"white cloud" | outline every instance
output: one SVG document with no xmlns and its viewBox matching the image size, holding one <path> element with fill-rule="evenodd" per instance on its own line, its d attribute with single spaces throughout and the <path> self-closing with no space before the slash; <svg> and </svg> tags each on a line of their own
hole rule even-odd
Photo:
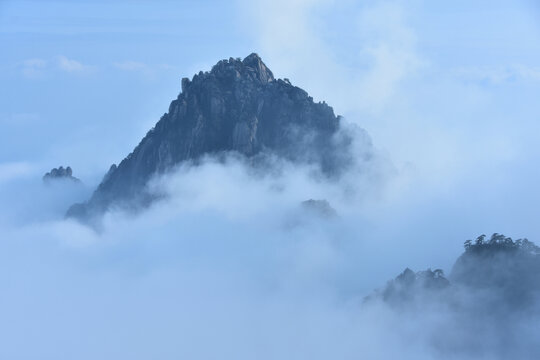
<svg viewBox="0 0 540 360">
<path fill-rule="evenodd" d="M 457 76 L 465 80 L 480 82 L 486 82 L 490 84 L 498 85 L 511 82 L 522 81 L 529 81 L 540 82 L 540 67 L 529 66 L 521 64 L 512 64 L 514 65 L 500 66 L 479 66 L 463 67 L 455 69 L 454 72 Z"/>
<path fill-rule="evenodd" d="M 330 0 L 281 0 L 257 2 L 246 1 L 242 2 L 247 21 L 257 31 L 253 32 L 256 42 L 265 59 L 279 75 L 289 77 L 296 84 L 306 89 L 317 99 L 325 100 L 332 105 L 341 113 L 353 110 L 361 110 L 377 113 L 392 100 L 402 80 L 413 74 L 416 69 L 423 65 L 423 61 L 416 50 L 416 37 L 414 31 L 407 25 L 405 8 L 396 1 L 357 6 L 348 2 L 338 2 Z M 337 25 L 332 23 L 333 18 L 327 15 L 338 9 L 342 12 L 341 27 L 345 25 L 348 39 L 346 53 L 339 47 L 343 44 L 341 38 L 336 45 L 325 35 Z"/>
<path fill-rule="evenodd" d="M 147 359 L 162 355 L 166 358 L 285 359 L 356 359 L 360 357 L 379 359 L 399 359 L 467 358 L 468 352 L 454 354 L 444 345 L 469 344 L 463 338 L 471 339 L 468 317 L 460 317 L 459 311 L 441 306 L 408 313 L 395 312 L 377 303 L 369 307 L 362 306 L 362 297 L 408 266 L 425 269 L 434 248 L 448 256 L 461 246 L 461 239 L 449 242 L 427 235 L 420 239 L 412 230 L 402 235 L 400 225 L 425 214 L 414 200 L 404 204 L 404 210 L 379 199 L 352 198 L 343 193 L 344 184 L 310 178 L 310 169 L 285 164 L 282 173 L 263 176 L 231 158 L 227 163 L 209 160 L 196 167 L 184 166 L 166 177 L 156 179 L 153 185 L 166 190 L 171 197 L 136 215 L 115 210 L 107 214 L 99 233 L 68 220 L 64 220 L 55 203 L 66 191 L 66 184 L 53 188 L 33 184 L 34 189 L 15 181 L 0 189 L 7 200 L 0 203 L 0 219 L 13 214 L 13 200 L 19 205 L 16 222 L 0 223 L 0 291 L 9 295 L 2 299 L 1 316 L 9 326 L 0 326 L 0 334 L 5 341 L 0 353 L 4 357 L 35 358 L 36 350 L 44 358 L 58 358 L 61 352 L 77 359 L 117 358 L 116 354 L 133 359 Z M 327 220 L 303 212 L 298 203 L 308 197 L 325 198 L 338 210 L 339 218 Z M 475 333 L 474 341 L 481 343 L 508 330 L 519 331 L 515 326 L 508 326 L 501 331 Z M 353 186 L 364 187 L 370 192 L 379 182 L 361 182 L 366 173 L 350 175 Z M 480 353 L 473 353 L 470 358 L 493 358 L 494 348 L 487 348 Z M 57 214 L 51 219 L 37 219 L 28 214 L 36 211 Z M 428 232 L 432 214 L 420 224 L 420 232 Z M 515 332 L 527 340 L 534 338 L 534 332 Z M 38 343 L 39 347 L 20 347 L 22 343 Z M 381 236 L 396 226 L 393 236 Z M 425 260 L 410 260 L 413 252 Z M 64 340 L 60 349 L 54 339 Z M 33 196 L 19 196 L 29 191 Z M 413 192 L 415 199 L 423 193 Z"/>
<path fill-rule="evenodd" d="M 124 61 L 126 62 L 120 62 L 114 63 L 115 67 L 121 70 L 130 71 L 140 71 L 147 70 L 148 66 L 144 63 L 135 61 Z"/>
<path fill-rule="evenodd" d="M 145 79 L 149 80 L 153 80 L 160 74 L 167 74 L 172 70 L 176 70 L 176 67 L 166 64 L 147 64 L 142 62 L 129 60 L 130 61 L 118 62 L 113 63 L 113 66 L 117 69 L 123 71 L 136 73 L 142 75 Z"/>
<path fill-rule="evenodd" d="M 43 71 L 47 65 L 47 61 L 43 59 L 37 58 L 28 59 L 23 61 L 21 65 L 22 69 L 23 76 L 30 78 L 38 78 L 43 75 Z"/>
<path fill-rule="evenodd" d="M 61 55 L 51 60 L 47 60 L 39 58 L 33 58 L 25 60 L 21 63 L 21 67 L 23 76 L 30 79 L 37 79 L 42 77 L 56 69 L 69 73 L 83 73 L 95 70 L 96 67 L 84 64 L 79 61 Z"/>
<path fill-rule="evenodd" d="M 413 75 L 421 67 L 425 65 L 425 61 L 416 49 L 416 35 L 412 27 L 406 21 L 406 10 L 397 2 L 383 2 L 375 6 L 363 9 L 357 19 L 357 26 L 360 42 L 358 56 L 367 59 L 369 64 L 366 69 L 357 80 L 355 87 L 349 90 L 357 94 L 357 98 L 364 109 L 379 110 L 390 103 L 388 102 L 394 99 L 394 95 L 398 92 L 401 81 Z"/>
<path fill-rule="evenodd" d="M 23 60 L 23 65 L 29 67 L 41 68 L 45 67 L 47 63 L 45 60 L 37 58 L 32 58 L 34 59 L 28 59 L 24 61 Z"/>
<path fill-rule="evenodd" d="M 61 55 L 57 57 L 57 62 L 58 68 L 64 71 L 72 73 L 79 72 L 84 72 L 92 69 L 94 67 L 86 65 L 85 65 L 78 61 L 71 59 L 67 58 L 66 56 Z"/>
</svg>

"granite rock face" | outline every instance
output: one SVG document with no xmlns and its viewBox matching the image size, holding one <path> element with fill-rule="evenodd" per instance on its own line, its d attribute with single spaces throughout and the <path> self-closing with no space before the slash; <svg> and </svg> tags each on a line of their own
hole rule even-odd
<svg viewBox="0 0 540 360">
<path fill-rule="evenodd" d="M 266 154 L 271 154 L 290 161 L 315 165 L 327 176 L 337 176 L 350 160 L 348 153 L 350 138 L 338 135 L 340 119 L 326 103 L 317 103 L 303 90 L 294 86 L 287 80 L 275 79 L 273 74 L 257 54 L 251 54 L 242 60 L 232 58 L 218 62 L 209 72 L 200 72 L 191 79 L 182 78 L 182 92 L 170 105 L 169 109 L 129 155 L 117 165 L 113 165 L 91 198 L 87 203 L 75 205 L 68 211 L 68 215 L 84 217 L 90 212 L 101 212 L 111 205 L 130 202 L 136 197 L 144 202 L 151 201 L 151 196 L 144 193 L 144 186 L 152 176 L 166 172 L 178 164 L 188 160 L 195 163 L 204 156 L 233 151 L 241 154 L 253 162 Z"/>
</svg>

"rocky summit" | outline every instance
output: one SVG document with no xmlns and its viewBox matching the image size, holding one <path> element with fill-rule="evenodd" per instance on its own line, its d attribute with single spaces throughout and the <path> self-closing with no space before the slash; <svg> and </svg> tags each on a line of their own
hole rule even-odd
<svg viewBox="0 0 540 360">
<path fill-rule="evenodd" d="M 310 164 L 319 168 L 322 174 L 335 177 L 350 160 L 348 154 L 349 138 L 339 135 L 340 117 L 336 116 L 332 108 L 323 102 L 314 102 L 307 92 L 291 84 L 289 80 L 276 79 L 270 69 L 266 66 L 258 55 L 253 53 L 244 59 L 232 58 L 218 62 L 209 72 L 200 72 L 191 79 L 183 78 L 181 84 L 182 92 L 171 103 L 168 110 L 135 148 L 118 166 L 112 165 L 92 197 L 86 203 L 73 205 L 68 212 L 68 216 L 84 217 L 92 213 L 99 213 L 112 205 L 129 203 L 136 199 L 150 199 L 144 192 L 144 186 L 152 176 L 165 172 L 185 161 L 197 162 L 202 157 L 231 151 L 241 154 L 253 162 L 268 154 L 294 162 Z"/>
</svg>

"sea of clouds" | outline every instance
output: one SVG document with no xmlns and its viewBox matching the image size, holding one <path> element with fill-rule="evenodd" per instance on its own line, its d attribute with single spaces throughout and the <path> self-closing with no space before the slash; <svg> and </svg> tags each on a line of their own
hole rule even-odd
<svg viewBox="0 0 540 360">
<path fill-rule="evenodd" d="M 102 358 L 161 359 L 195 358 L 278 359 L 378 358 L 425 359 L 509 358 L 516 354 L 528 359 L 539 353 L 534 341 L 536 319 L 501 323 L 495 317 L 471 317 L 470 308 L 455 308 L 443 301 L 419 303 L 414 309 L 396 309 L 378 301 L 365 304 L 364 298 L 408 266 L 417 269 L 443 267 L 447 272 L 460 251 L 463 238 L 441 241 L 454 233 L 439 235 L 437 223 L 445 205 L 434 206 L 430 195 L 420 195 L 409 173 L 397 171 L 390 161 L 376 152 L 364 158 L 363 137 L 354 150 L 363 159 L 338 179 L 323 176 L 313 167 L 273 160 L 270 171 L 263 171 L 238 156 L 205 159 L 199 166 L 185 164 L 151 181 L 149 188 L 166 196 L 146 210 L 112 209 L 91 226 L 63 217 L 69 204 L 87 199 L 93 187 L 66 181 L 43 183 L 34 171 L 22 171 L 16 166 L 4 167 L 0 207 L 0 315 L 2 319 L 0 357 L 14 359 Z M 326 199 L 337 212 L 337 217 L 302 206 L 302 200 Z M 502 334 L 513 333 L 507 347 L 499 347 Z M 473 296 L 464 303 L 478 300 Z"/>
</svg>

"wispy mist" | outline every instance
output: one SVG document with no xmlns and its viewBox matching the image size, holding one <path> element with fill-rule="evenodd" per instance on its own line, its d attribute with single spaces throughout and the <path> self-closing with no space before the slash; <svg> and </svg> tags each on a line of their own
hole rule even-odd
<svg viewBox="0 0 540 360">
<path fill-rule="evenodd" d="M 5 184 L 1 211 L 3 215 L 1 252 L 2 316 L 8 326 L 1 326 L 2 337 L 7 340 L 0 353 L 6 358 L 97 358 L 127 357 L 141 359 L 150 357 L 235 358 L 356 358 L 360 357 L 428 359 L 433 358 L 502 358 L 519 353 L 524 358 L 534 354 L 534 318 L 504 324 L 514 332 L 524 331 L 504 354 L 495 353 L 502 332 L 485 321 L 445 302 L 421 302 L 407 312 L 378 302 L 366 304 L 363 298 L 407 266 L 434 267 L 436 256 L 427 241 L 436 243 L 450 262 L 460 250 L 461 238 L 445 244 L 438 239 L 412 239 L 403 231 L 412 231 L 393 217 L 398 215 L 414 220 L 396 200 L 384 194 L 398 181 L 387 162 L 378 158 L 353 169 L 339 181 L 313 176 L 315 169 L 277 161 L 273 172 L 261 173 L 235 156 L 225 159 L 208 159 L 198 166 L 184 165 L 167 175 L 156 179 L 148 186 L 168 196 L 147 210 L 134 213 L 114 209 L 105 215 L 98 230 L 71 220 L 64 220 L 58 208 L 61 203 L 80 200 L 77 190 L 69 195 L 69 183 L 51 187 L 36 183 L 30 186 L 17 177 Z M 307 211 L 300 203 L 308 199 L 326 199 L 339 215 L 327 218 L 324 213 Z M 17 220 L 9 216 L 17 190 L 43 194 L 39 197 L 19 198 Z M 407 212 L 424 211 L 421 204 L 407 200 Z M 431 219 L 412 224 L 419 234 Z M 479 299 L 463 293 L 465 305 Z M 471 346 L 473 335 L 483 346 Z M 50 214 L 46 218 L 33 214 Z"/>
</svg>

